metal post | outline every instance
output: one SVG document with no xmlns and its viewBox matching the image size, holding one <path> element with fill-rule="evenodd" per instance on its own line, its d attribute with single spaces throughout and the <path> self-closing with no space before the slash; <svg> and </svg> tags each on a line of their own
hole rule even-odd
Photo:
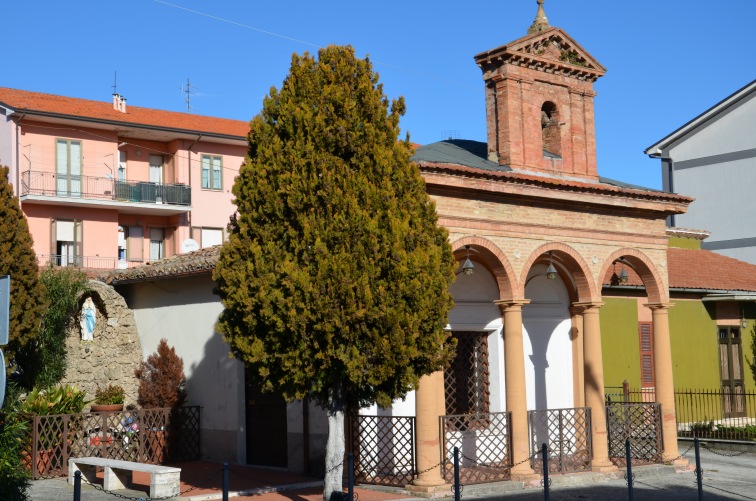
<svg viewBox="0 0 756 501">
<path fill-rule="evenodd" d="M 634 501 L 633 484 L 632 461 L 631 454 L 631 450 L 630 439 L 628 438 L 625 443 L 625 450 L 627 473 L 626 472 L 629 497 L 629 501 Z"/>
<path fill-rule="evenodd" d="M 354 456 L 351 451 L 348 455 L 348 501 L 354 501 Z"/>
<path fill-rule="evenodd" d="M 543 443 L 542 446 L 543 475 L 544 497 L 545 501 L 550 501 L 550 485 L 548 463 L 548 451 L 546 443 Z"/>
<path fill-rule="evenodd" d="M 229 466 L 227 462 L 224 462 L 222 468 L 222 501 L 228 501 L 229 497 Z"/>
<path fill-rule="evenodd" d="M 454 493 L 455 501 L 460 501 L 461 497 L 460 472 L 459 469 L 459 451 L 458 447 L 454 447 Z"/>
<path fill-rule="evenodd" d="M 81 501 L 81 471 L 77 470 L 74 475 L 74 488 L 73 501 Z"/>
<path fill-rule="evenodd" d="M 702 481 L 703 471 L 701 468 L 699 441 L 698 437 L 694 438 L 695 451 L 696 471 L 695 469 L 696 474 L 698 495 L 698 500 L 701 501 L 703 500 L 703 496 Z"/>
</svg>

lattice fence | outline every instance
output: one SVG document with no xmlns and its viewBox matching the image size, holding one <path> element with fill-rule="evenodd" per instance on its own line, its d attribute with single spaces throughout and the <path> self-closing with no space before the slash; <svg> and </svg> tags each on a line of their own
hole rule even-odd
<svg viewBox="0 0 756 501">
<path fill-rule="evenodd" d="M 354 455 L 354 469 L 355 481 L 368 484 L 403 486 L 412 482 L 416 470 L 415 457 L 415 417 L 373 416 L 354 415 L 348 417 L 348 442 L 347 447 Z"/>
<path fill-rule="evenodd" d="M 487 413 L 440 416 L 440 426 L 443 438 L 443 474 L 446 481 L 453 482 L 453 454 L 454 446 L 460 450 L 460 479 L 463 484 L 472 484 L 508 480 L 510 476 L 510 446 L 509 413 Z"/>
<path fill-rule="evenodd" d="M 528 412 L 529 423 L 531 438 L 531 454 L 541 450 L 542 444 L 546 443 L 549 455 L 549 473 L 564 473 L 591 470 L 592 447 L 590 430 L 591 426 L 590 408 L 567 409 L 535 410 Z M 541 456 L 531 462 L 532 467 L 539 473 L 544 469 Z"/>
<path fill-rule="evenodd" d="M 614 403 L 606 406 L 609 449 L 609 456 L 613 463 L 619 466 L 625 466 L 625 442 L 629 437 L 631 446 L 631 459 L 634 464 L 647 464 L 661 461 L 663 449 L 662 438 L 661 404 L 655 403 L 632 403 L 618 404 Z"/>
<path fill-rule="evenodd" d="M 148 409 L 132 411 L 89 413 L 66 415 L 32 416 L 28 449 L 24 452 L 25 462 L 34 479 L 67 476 L 68 459 L 72 457 L 102 457 L 156 464 L 172 461 L 196 459 L 200 458 L 200 407 L 185 407 L 178 409 Z"/>
</svg>

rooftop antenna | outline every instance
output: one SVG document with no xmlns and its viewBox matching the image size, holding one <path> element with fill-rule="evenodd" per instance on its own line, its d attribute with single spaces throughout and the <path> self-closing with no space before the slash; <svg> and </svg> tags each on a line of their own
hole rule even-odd
<svg viewBox="0 0 756 501">
<path fill-rule="evenodd" d="M 113 90 L 113 94 L 117 94 L 117 70 L 114 70 L 114 83 L 112 86 Z"/>
<path fill-rule="evenodd" d="M 192 86 L 190 82 L 189 78 L 187 78 L 186 87 L 182 84 L 179 88 L 181 92 L 186 94 L 185 100 L 187 107 L 187 113 L 190 113 L 194 110 L 191 106 L 191 96 L 196 94 L 192 90 Z"/>
</svg>

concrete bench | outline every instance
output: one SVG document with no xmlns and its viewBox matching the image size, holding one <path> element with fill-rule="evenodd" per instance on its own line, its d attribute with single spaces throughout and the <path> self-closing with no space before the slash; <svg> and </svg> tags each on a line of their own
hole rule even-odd
<svg viewBox="0 0 756 501">
<path fill-rule="evenodd" d="M 96 479 L 96 469 L 101 466 L 104 470 L 104 479 L 103 488 L 107 491 L 125 489 L 132 483 L 132 475 L 134 471 L 150 473 L 150 485 L 149 498 L 156 498 L 178 496 L 180 492 L 180 468 L 95 457 L 85 457 L 83 458 L 70 458 L 68 468 L 68 484 L 74 484 L 75 471 L 81 471 L 83 477 L 90 483 L 94 483 Z"/>
</svg>

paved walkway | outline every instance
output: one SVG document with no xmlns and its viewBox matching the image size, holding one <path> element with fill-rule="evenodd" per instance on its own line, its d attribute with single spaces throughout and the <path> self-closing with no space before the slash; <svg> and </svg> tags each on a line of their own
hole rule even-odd
<svg viewBox="0 0 756 501">
<path fill-rule="evenodd" d="M 231 499 L 241 501 L 320 501 L 322 497 L 322 479 L 291 474 L 281 470 L 231 465 L 229 471 Z M 701 454 L 704 473 L 704 496 L 707 501 L 734 500 L 756 500 L 756 454 L 721 450 L 716 453 L 702 449 Z M 692 471 L 677 473 L 672 467 L 649 466 L 635 468 L 635 499 L 639 501 L 655 501 L 698 500 L 696 478 Z M 561 501 L 577 499 L 592 500 L 628 500 L 627 484 L 620 473 L 612 476 L 592 473 L 552 476 L 551 501 Z M 182 501 L 200 501 L 219 500 L 222 496 L 222 466 L 218 463 L 196 461 L 175 464 L 182 468 L 181 483 Z M 495 484 L 471 485 L 463 487 L 462 499 L 496 500 L 511 499 L 536 501 L 544 498 L 543 491 L 537 486 L 526 489 L 516 482 L 503 482 Z M 65 478 L 34 481 L 29 494 L 32 501 L 73 501 L 73 487 L 68 485 Z M 139 499 L 147 498 L 149 489 L 149 477 L 136 473 L 132 490 L 117 491 L 118 496 L 84 484 L 81 501 L 114 501 L 124 496 Z M 376 489 L 366 486 L 355 489 L 359 501 L 416 500 L 407 492 L 400 489 Z M 691 450 L 686 457 L 694 464 L 694 454 Z"/>
</svg>

